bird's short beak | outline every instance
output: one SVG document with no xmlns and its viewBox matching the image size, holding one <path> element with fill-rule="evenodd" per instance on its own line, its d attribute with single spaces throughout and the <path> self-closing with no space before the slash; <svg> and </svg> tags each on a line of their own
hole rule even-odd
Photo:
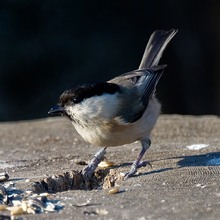
<svg viewBox="0 0 220 220">
<path fill-rule="evenodd" d="M 54 116 L 54 115 L 57 116 L 55 115 L 60 116 L 64 115 L 65 111 L 60 105 L 56 105 L 55 107 L 51 108 L 49 112 L 48 113 L 49 115 Z"/>
</svg>

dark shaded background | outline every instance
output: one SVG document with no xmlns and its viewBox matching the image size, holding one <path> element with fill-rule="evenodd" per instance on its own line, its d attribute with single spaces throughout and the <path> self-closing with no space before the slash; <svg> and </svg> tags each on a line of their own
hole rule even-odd
<svg viewBox="0 0 220 220">
<path fill-rule="evenodd" d="M 156 29 L 165 29 L 178 28 L 179 31 L 162 58 L 161 63 L 167 63 L 168 67 L 159 84 L 157 92 L 163 106 L 163 113 L 198 114 L 220 114 L 220 1 L 173 0 L 117 1 L 102 1 L 32 0 L 1 0 L 0 5 L 0 121 L 29 119 L 42 117 L 46 117 L 48 111 L 57 101 L 58 97 L 63 90 L 71 87 L 71 85 L 90 81 L 104 81 L 122 73 L 136 69 L 140 61 L 150 34 Z"/>
</svg>

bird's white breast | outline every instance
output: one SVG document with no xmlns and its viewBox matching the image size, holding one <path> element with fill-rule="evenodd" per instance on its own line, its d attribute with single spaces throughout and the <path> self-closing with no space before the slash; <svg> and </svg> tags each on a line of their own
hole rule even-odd
<svg viewBox="0 0 220 220">
<path fill-rule="evenodd" d="M 73 122 L 73 124 L 79 134 L 88 142 L 95 145 L 102 146 L 115 146 L 122 145 L 134 142 L 143 138 L 148 138 L 156 122 L 160 112 L 160 105 L 156 99 L 150 101 L 146 110 L 143 115 L 140 119 L 133 123 L 125 123 L 118 118 L 112 117 L 120 104 L 120 100 L 114 98 L 114 95 L 107 95 L 103 97 L 97 97 L 85 100 L 85 102 L 80 105 L 70 106 L 69 109 L 70 113 L 75 115 L 80 122 Z"/>
</svg>

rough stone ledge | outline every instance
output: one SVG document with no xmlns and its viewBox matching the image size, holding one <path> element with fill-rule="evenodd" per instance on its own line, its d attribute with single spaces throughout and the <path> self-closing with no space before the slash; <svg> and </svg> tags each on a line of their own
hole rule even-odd
<svg viewBox="0 0 220 220">
<path fill-rule="evenodd" d="M 197 116 L 161 115 L 152 135 L 152 145 L 144 158 L 152 163 L 152 170 L 148 167 L 141 168 L 136 176 L 120 183 L 120 193 L 108 195 L 105 190 L 93 190 L 89 191 L 79 190 L 73 190 L 57 193 L 56 197 L 66 205 L 60 213 L 38 214 L 37 219 L 73 219 L 88 219 L 93 215 L 99 219 L 218 219 L 220 214 L 220 119 L 216 116 Z M 83 169 L 76 161 L 88 161 L 98 148 L 85 143 L 75 131 L 69 121 L 62 118 L 47 118 L 32 121 L 0 123 L 0 172 L 7 171 L 16 185 L 22 189 L 26 189 L 31 182 L 49 175 L 74 169 Z M 124 172 L 128 170 L 131 163 L 136 157 L 140 149 L 139 143 L 107 149 L 107 159 L 116 163 L 115 169 L 119 172 Z M 35 219 L 37 215 L 24 215 L 23 219 Z M 80 207 L 74 205 L 86 202 L 90 205 Z"/>
</svg>

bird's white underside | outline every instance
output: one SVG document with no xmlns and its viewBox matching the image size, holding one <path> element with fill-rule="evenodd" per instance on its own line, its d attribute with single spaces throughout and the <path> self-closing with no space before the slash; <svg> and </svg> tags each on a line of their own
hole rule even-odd
<svg viewBox="0 0 220 220">
<path fill-rule="evenodd" d="M 156 122 L 160 112 L 160 105 L 158 101 L 153 97 L 149 102 L 148 106 L 146 110 L 140 119 L 133 123 L 126 123 L 121 120 L 120 117 L 115 117 L 112 121 L 112 116 L 116 114 L 120 105 L 120 97 L 116 94 L 102 94 L 104 95 L 87 98 L 79 104 L 66 106 L 66 110 L 69 115 L 74 118 L 81 123 L 75 123 L 73 120 L 73 124 L 79 134 L 88 142 L 95 145 L 102 146 L 115 146 L 122 145 L 135 142 L 144 138 L 149 138 L 151 132 Z"/>
</svg>

